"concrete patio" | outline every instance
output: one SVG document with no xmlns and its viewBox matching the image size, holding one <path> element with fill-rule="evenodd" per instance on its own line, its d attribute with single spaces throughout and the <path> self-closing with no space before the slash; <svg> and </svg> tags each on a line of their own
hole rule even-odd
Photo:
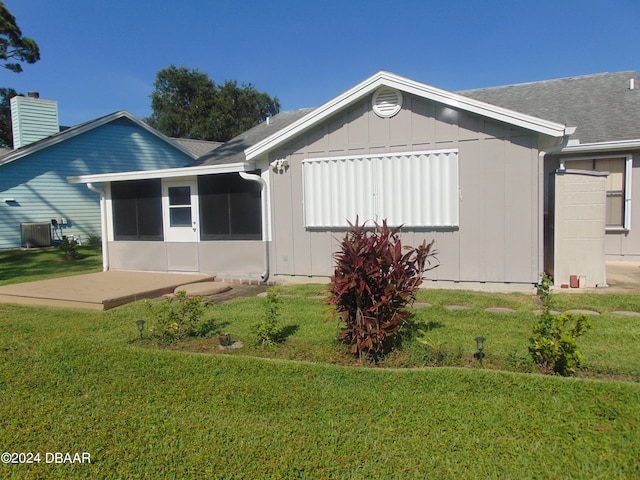
<svg viewBox="0 0 640 480">
<path fill-rule="evenodd" d="M 173 293 L 176 287 L 201 282 L 214 281 L 213 277 L 207 275 L 193 274 L 159 273 L 122 271 L 103 272 L 50 279 L 4 286 L 0 286 L 0 303 L 6 303 L 105 310 L 142 299 L 158 297 L 168 293 Z"/>
</svg>

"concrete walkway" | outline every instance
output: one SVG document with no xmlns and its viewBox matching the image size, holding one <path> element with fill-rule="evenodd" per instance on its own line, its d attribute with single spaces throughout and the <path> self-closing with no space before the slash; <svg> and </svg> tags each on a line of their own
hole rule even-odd
<svg viewBox="0 0 640 480">
<path fill-rule="evenodd" d="M 0 286 L 0 303 L 7 303 L 48 306 L 82 308 L 98 310 L 105 310 L 146 298 L 155 298 L 174 291 L 179 286 L 200 282 L 214 280 L 211 276 L 195 274 L 159 273 L 122 271 L 110 271 L 98 273 L 72 276 L 4 286 Z"/>
</svg>

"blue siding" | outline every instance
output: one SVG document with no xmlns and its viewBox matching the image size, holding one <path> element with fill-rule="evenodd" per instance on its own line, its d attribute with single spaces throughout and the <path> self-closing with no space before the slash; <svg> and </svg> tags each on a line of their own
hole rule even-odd
<svg viewBox="0 0 640 480">
<path fill-rule="evenodd" d="M 67 183 L 67 176 L 181 167 L 191 162 L 192 158 L 145 130 L 125 119 L 119 119 L 7 164 L 0 167 L 0 249 L 20 247 L 21 241 L 20 224 L 27 222 L 50 222 L 52 218 L 66 218 L 68 224 L 57 231 L 60 235 L 80 235 L 84 240 L 90 235 L 100 235 L 99 195 L 87 189 L 86 185 L 72 185 Z M 10 198 L 16 201 L 9 203 L 4 200 Z"/>
</svg>

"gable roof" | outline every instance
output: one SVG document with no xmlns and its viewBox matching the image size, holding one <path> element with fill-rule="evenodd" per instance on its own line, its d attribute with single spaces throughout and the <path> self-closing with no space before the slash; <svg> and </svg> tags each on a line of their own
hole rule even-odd
<svg viewBox="0 0 640 480">
<path fill-rule="evenodd" d="M 119 119 L 126 119 L 155 136 L 168 143 L 190 157 L 195 159 L 197 156 L 181 145 L 167 137 L 130 113 L 126 111 L 120 111 L 95 119 L 61 131 L 58 133 L 10 152 L 4 155 L 0 156 L 0 166 L 7 164 L 31 154 L 62 142 Z"/>
<path fill-rule="evenodd" d="M 635 70 L 613 73 L 606 73 L 472 90 L 457 92 L 465 96 L 531 115 L 543 117 L 564 124 L 577 126 L 576 132 L 572 135 L 572 139 L 577 139 L 582 143 L 612 142 L 640 138 L 640 81 Z M 635 81 L 635 89 L 630 89 L 630 79 Z"/>
<path fill-rule="evenodd" d="M 184 148 L 190 152 L 196 157 L 200 157 L 210 152 L 216 148 L 224 144 L 224 142 L 220 142 L 200 140 L 181 138 L 171 137 L 171 140 Z"/>
<path fill-rule="evenodd" d="M 232 164 L 246 161 L 245 150 L 282 130 L 314 110 L 316 110 L 312 108 L 281 112 L 276 115 L 228 141 L 221 146 L 197 159 L 189 166 L 198 166 L 222 164 Z"/>
<path fill-rule="evenodd" d="M 247 160 L 251 160 L 285 142 L 294 136 L 310 128 L 331 115 L 343 109 L 373 92 L 382 86 L 386 86 L 443 104 L 455 108 L 477 114 L 554 137 L 560 137 L 569 134 L 572 130 L 562 124 L 480 101 L 476 99 L 444 90 L 384 71 L 380 71 L 352 88 L 321 106 L 311 111 L 299 120 L 276 132 L 272 135 L 247 148 L 245 152 Z"/>
</svg>

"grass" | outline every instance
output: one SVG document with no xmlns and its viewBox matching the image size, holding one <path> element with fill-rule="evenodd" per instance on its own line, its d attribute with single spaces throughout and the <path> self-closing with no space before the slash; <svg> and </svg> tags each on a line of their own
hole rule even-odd
<svg viewBox="0 0 640 480">
<path fill-rule="evenodd" d="M 594 329 L 581 338 L 587 371 L 572 379 L 505 371 L 511 364 L 516 371 L 525 369 L 514 360 L 525 355 L 535 307 L 530 296 L 423 290 L 419 299 L 433 305 L 415 311 L 414 319 L 446 353 L 444 361 L 435 362 L 428 348 L 408 336 L 401 350 L 380 366 L 357 367 L 336 342 L 337 321 L 326 321 L 325 305 L 316 297 L 323 286 L 278 287 L 281 303 L 280 324 L 288 328 L 285 342 L 267 349 L 253 343 L 251 326 L 261 317 L 265 299 L 241 298 L 213 306 L 212 313 L 223 331 L 244 342 L 244 348 L 221 353 L 214 338 L 162 348 L 148 338 L 140 342 L 134 320 L 149 317 L 143 301 L 105 312 L 0 305 L 0 384 L 1 406 L 0 451 L 41 453 L 41 464 L 0 464 L 0 478 L 16 479 L 109 478 L 442 478 L 552 478 L 603 479 L 640 477 L 640 350 L 640 320 L 611 313 L 619 309 L 640 311 L 640 300 L 633 295 L 557 295 L 554 309 L 585 308 L 602 312 L 593 319 Z M 91 464 L 45 464 L 45 452 L 90 452 Z M 477 334 L 487 337 L 485 367 L 480 369 L 473 356 Z M 517 313 L 492 315 L 483 309 L 492 306 L 509 306 Z M 469 310 L 450 312 L 443 307 L 452 303 L 469 305 Z M 448 365 L 441 368 L 396 368 L 431 364 Z"/>
<path fill-rule="evenodd" d="M 98 272 L 102 270 L 101 250 L 99 245 L 78 246 L 79 259 L 75 260 L 67 260 L 59 247 L 55 247 L 24 250 L 0 250 L 0 285 L 5 285 L 78 274 L 94 272 Z"/>
</svg>

